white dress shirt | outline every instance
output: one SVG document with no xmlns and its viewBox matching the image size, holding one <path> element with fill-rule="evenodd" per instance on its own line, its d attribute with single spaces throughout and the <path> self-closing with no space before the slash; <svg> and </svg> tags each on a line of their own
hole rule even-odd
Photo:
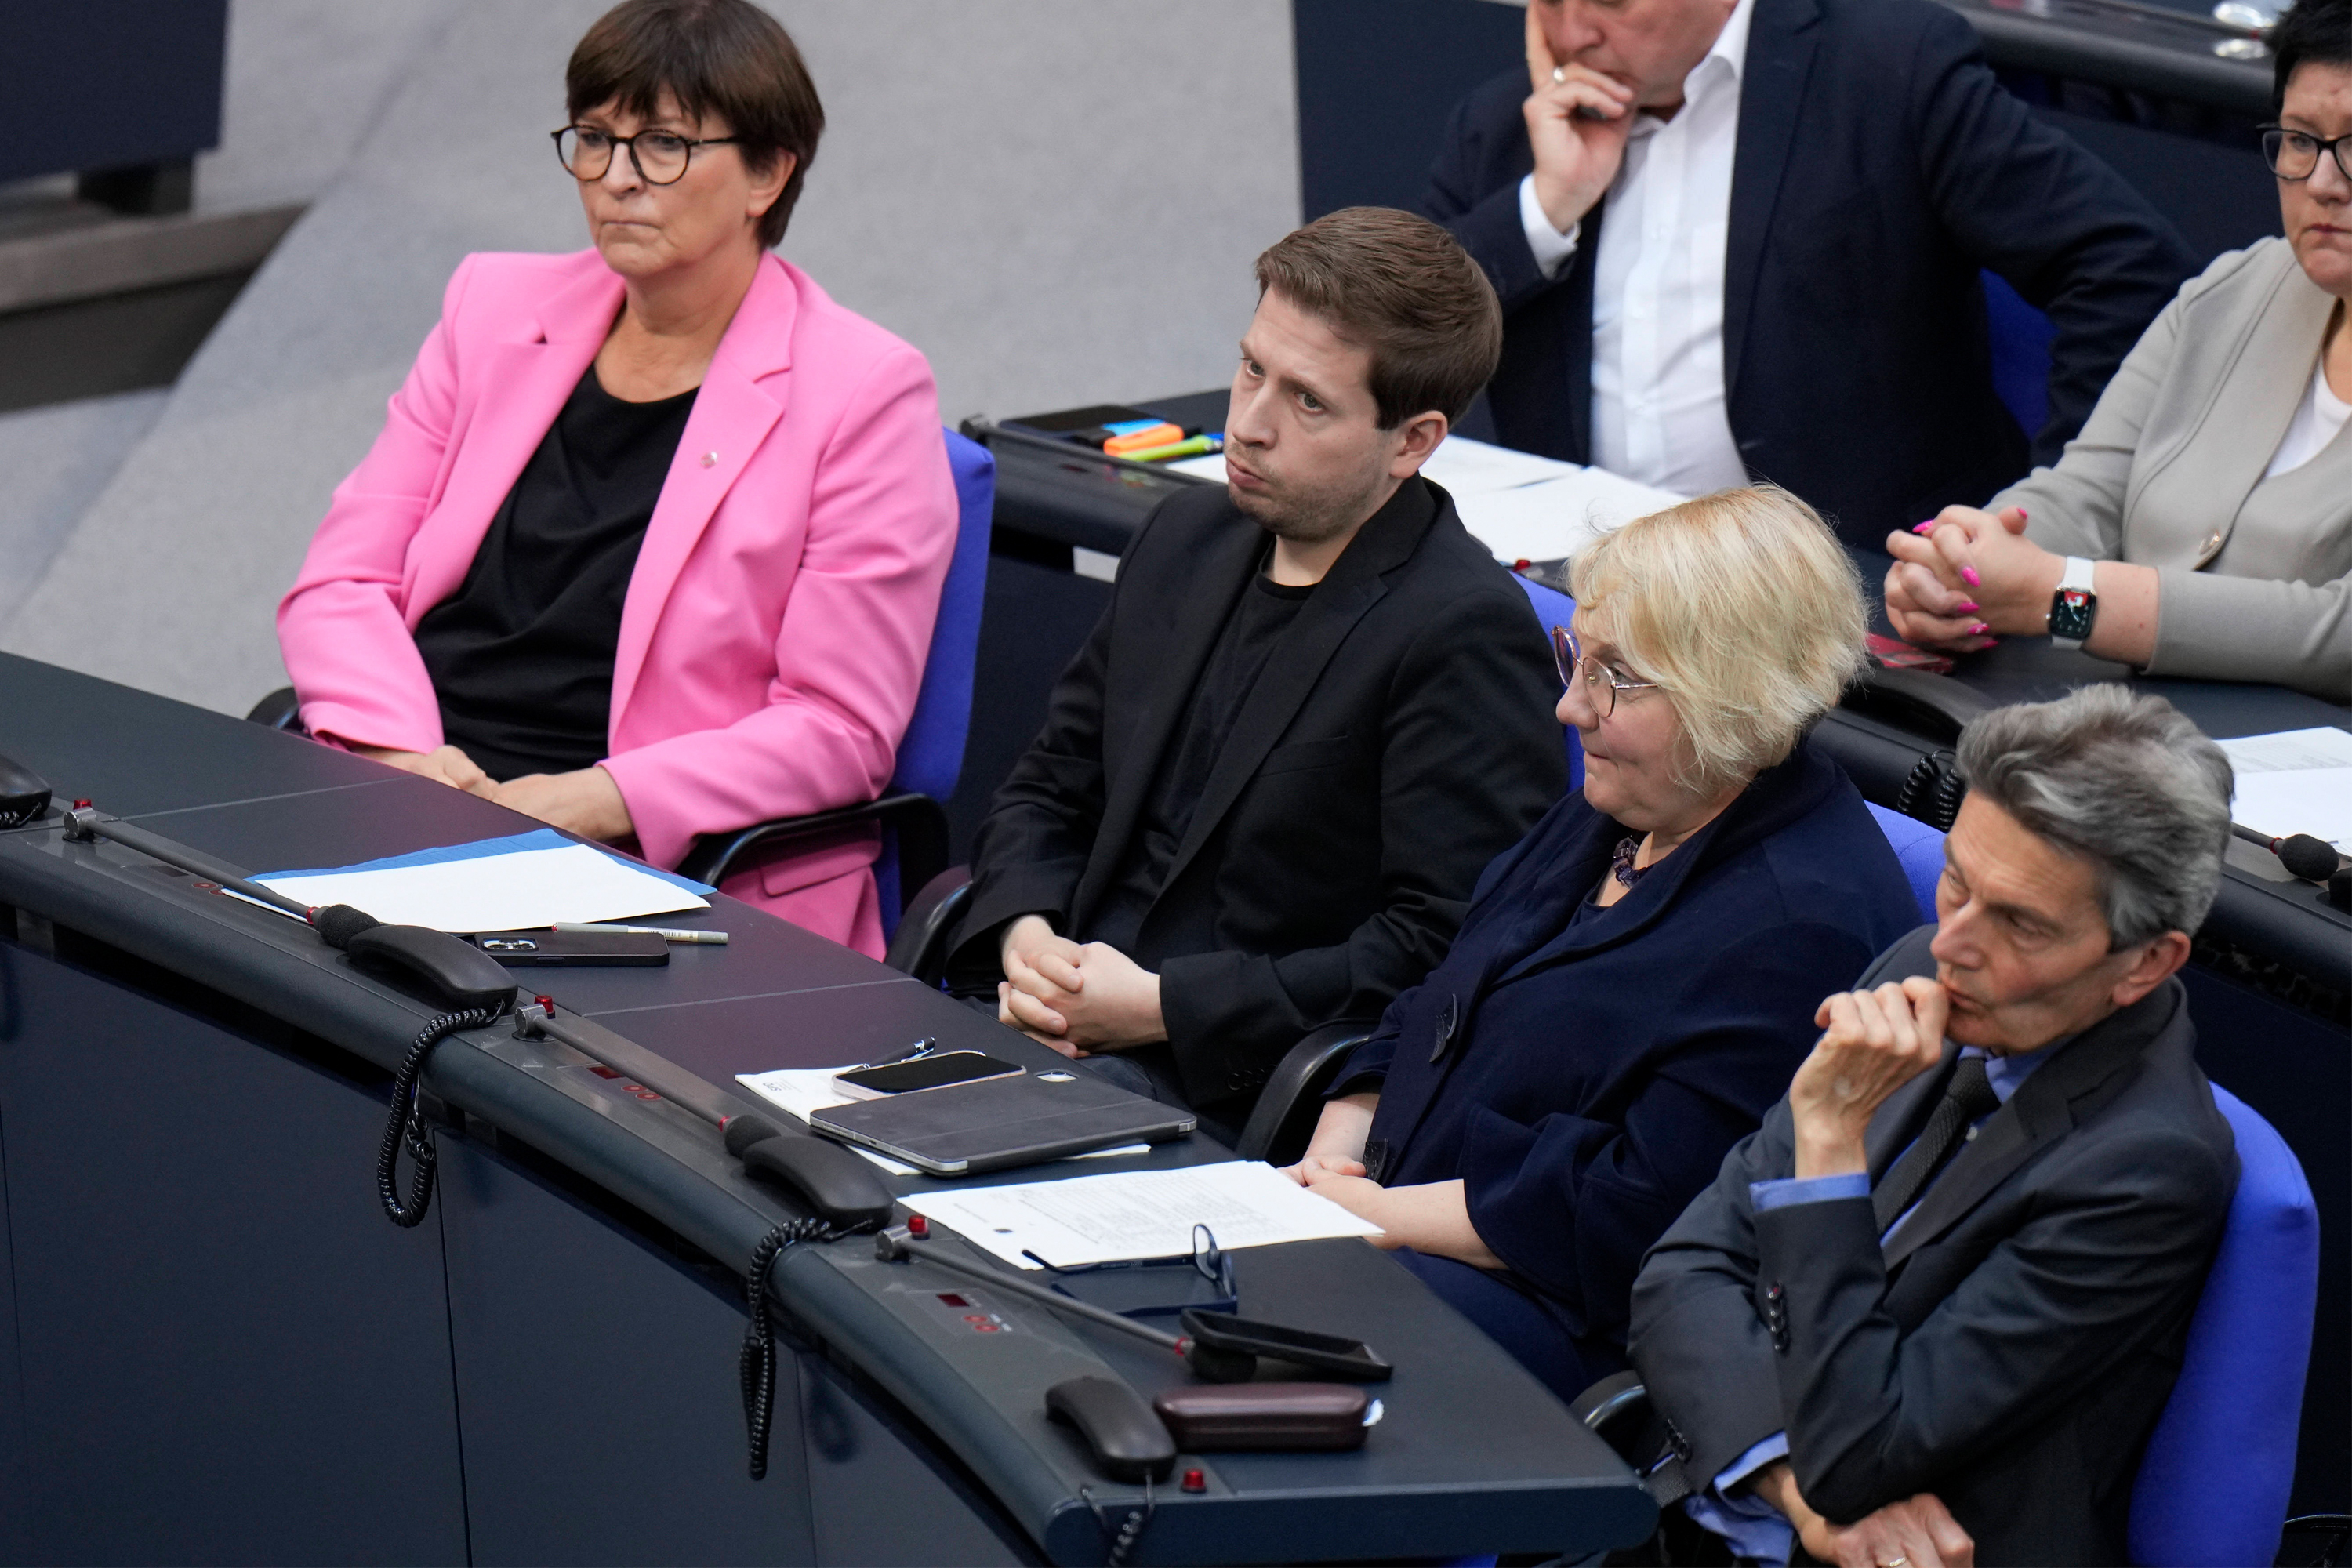
<svg viewBox="0 0 2352 1568">
<path fill-rule="evenodd" d="M 1740 0 L 1711 49 L 1685 79 L 1683 107 L 1670 121 L 1637 112 L 1620 169 L 1609 190 L 1595 266 L 1591 358 L 1592 461 L 1596 466 L 1664 489 L 1694 495 L 1749 483 L 1728 423 L 1724 376 L 1723 332 L 1727 238 L 1744 61 L 1754 0 Z M 1522 226 L 1540 269 L 1554 277 L 1576 247 L 1580 225 L 1561 235 L 1543 214 L 1530 174 L 1519 187 Z"/>
<path fill-rule="evenodd" d="M 2309 388 L 2287 428 L 2263 478 L 2273 479 L 2303 466 L 2332 442 L 2352 416 L 2352 405 L 2336 397 L 2326 380 L 2326 356 L 2323 351 Z"/>
</svg>

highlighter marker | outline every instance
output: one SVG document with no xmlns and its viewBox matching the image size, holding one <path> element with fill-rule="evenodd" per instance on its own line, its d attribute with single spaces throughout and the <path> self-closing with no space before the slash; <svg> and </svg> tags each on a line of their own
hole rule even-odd
<svg viewBox="0 0 2352 1568">
<path fill-rule="evenodd" d="M 1222 434 L 1206 434 L 1176 442 L 1118 454 L 1130 461 L 1148 462 L 1160 462 L 1220 452 L 1223 444 Z"/>
<path fill-rule="evenodd" d="M 1105 455 L 1123 457 L 1132 452 L 1183 441 L 1185 437 L 1181 427 L 1171 423 L 1162 422 L 1157 426 L 1113 437 L 1103 444 Z"/>
</svg>

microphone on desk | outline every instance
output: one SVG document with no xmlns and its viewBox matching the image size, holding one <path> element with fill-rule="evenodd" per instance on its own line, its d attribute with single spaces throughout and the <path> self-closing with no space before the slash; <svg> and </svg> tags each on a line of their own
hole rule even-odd
<svg viewBox="0 0 2352 1568">
<path fill-rule="evenodd" d="M 2339 858 L 2336 849 L 2326 842 L 2309 835 L 2297 834 L 2279 838 L 2232 824 L 2231 832 L 2238 837 L 2271 851 L 2293 877 L 2308 881 L 2325 884 L 2337 869 Z"/>
</svg>

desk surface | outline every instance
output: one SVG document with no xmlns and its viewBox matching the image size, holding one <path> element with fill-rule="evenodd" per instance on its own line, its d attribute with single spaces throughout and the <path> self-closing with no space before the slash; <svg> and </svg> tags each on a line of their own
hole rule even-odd
<svg viewBox="0 0 2352 1568">
<path fill-rule="evenodd" d="M 1379 1393 L 1387 1415 L 1359 1454 L 1224 1455 L 1198 1459 L 1210 1489 L 1202 1496 L 1161 1495 L 1145 1556 L 1153 1561 L 1426 1555 L 1591 1546 L 1641 1536 L 1653 1510 L 1631 1474 L 1509 1357 L 1373 1247 L 1321 1242 L 1236 1254 L 1245 1312 L 1365 1337 L 1400 1368 Z M 45 775 L 57 789 L 246 868 L 340 863 L 508 834 L 529 825 L 504 808 L 301 740 L 43 665 L 0 654 L 0 751 Z M 1080 1489 L 1109 1506 L 1140 1495 L 1092 1475 L 1074 1438 L 1044 1418 L 1043 1389 L 1062 1377 L 1109 1368 L 1148 1391 L 1170 1373 L 1123 1342 L 1013 1306 L 1016 1333 L 981 1342 L 923 1304 L 929 1293 L 958 1284 L 873 1261 L 869 1241 L 855 1239 L 791 1251 L 774 1274 L 777 1296 L 795 1318 L 896 1396 L 964 1460 L 1055 1562 L 1098 1560 L 1103 1539 Z M 923 1034 L 1045 1066 L 1058 1058 L 898 973 L 720 896 L 699 920 L 734 933 L 728 948 L 681 947 L 666 970 L 565 972 L 548 986 L 562 1004 L 726 1088 L 736 1072 L 866 1059 Z M 0 900 L 282 1017 L 382 1066 L 395 1062 L 431 1005 L 352 967 L 296 922 L 195 886 L 110 844 L 68 845 L 51 824 L 0 834 Z M 622 1094 L 566 1047 L 492 1028 L 451 1037 L 434 1056 L 428 1085 L 454 1106 L 521 1139 L 733 1268 L 792 1208 L 726 1158 L 712 1130 L 675 1107 Z M 1198 1138 L 1125 1161 L 1087 1161 L 1087 1173 L 1225 1158 Z M 352 1150 L 356 1181 L 373 1152 Z M 1036 1170 L 980 1180 L 1036 1179 Z"/>
</svg>

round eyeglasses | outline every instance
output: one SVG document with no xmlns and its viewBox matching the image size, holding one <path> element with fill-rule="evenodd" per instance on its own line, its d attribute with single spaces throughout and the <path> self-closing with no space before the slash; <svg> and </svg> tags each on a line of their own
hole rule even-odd
<svg viewBox="0 0 2352 1568">
<path fill-rule="evenodd" d="M 1612 714 L 1620 693 L 1656 689 L 1659 683 L 1632 680 L 1621 672 L 1582 654 L 1576 637 L 1568 627 L 1557 626 L 1549 628 L 1558 671 L 1564 687 L 1581 678 L 1588 700 L 1600 718 L 1606 719 Z"/>
<path fill-rule="evenodd" d="M 685 175 L 695 150 L 700 146 L 736 143 L 741 139 L 731 137 L 692 139 L 667 132 L 647 131 L 625 138 L 603 131 L 574 125 L 551 132 L 562 164 L 582 183 L 604 179 L 610 167 L 615 148 L 625 148 L 637 174 L 649 185 L 664 185 L 675 183 Z"/>
<path fill-rule="evenodd" d="M 2352 151 L 2348 151 L 2352 134 L 2324 140 L 2276 125 L 2261 127 L 2261 143 L 2266 162 L 2278 178 L 2290 181 L 2305 180 L 2315 174 L 2321 155 L 2332 153 L 2340 174 L 2352 181 Z"/>
</svg>

